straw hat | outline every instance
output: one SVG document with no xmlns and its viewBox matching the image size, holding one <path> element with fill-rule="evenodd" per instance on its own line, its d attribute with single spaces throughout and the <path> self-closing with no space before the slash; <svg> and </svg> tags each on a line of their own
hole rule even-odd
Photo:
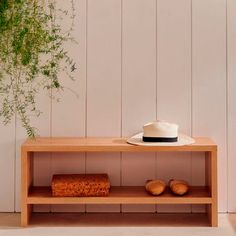
<svg viewBox="0 0 236 236">
<path fill-rule="evenodd" d="M 143 126 L 143 132 L 137 134 L 133 136 L 127 140 L 128 143 L 136 145 L 149 146 L 177 146 L 188 145 L 194 143 L 195 141 L 194 139 L 186 135 L 182 134 L 178 132 L 178 125 L 162 121 L 156 120 L 158 121 L 151 122 Z"/>
</svg>

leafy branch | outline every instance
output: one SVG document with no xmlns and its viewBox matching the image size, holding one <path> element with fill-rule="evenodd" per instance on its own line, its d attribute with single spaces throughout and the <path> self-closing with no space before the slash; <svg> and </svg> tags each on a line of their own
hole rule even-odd
<svg viewBox="0 0 236 236">
<path fill-rule="evenodd" d="M 73 79 L 73 73 L 76 68 L 75 64 L 64 48 L 64 43 L 70 41 L 74 42 L 71 33 L 74 27 L 74 22 L 75 12 L 73 0 L 70 0 L 72 12 L 70 17 L 72 22 L 69 30 L 63 33 L 61 26 L 57 22 L 57 15 L 68 17 L 68 11 L 61 10 L 57 11 L 56 6 L 54 1 L 49 3 L 47 7 L 42 6 L 38 0 L 1 0 L 0 3 L 0 116 L 4 124 L 10 123 L 15 115 L 19 118 L 29 137 L 36 137 L 36 128 L 31 126 L 30 116 L 38 116 L 42 113 L 37 109 L 36 100 L 36 95 L 42 90 L 50 91 L 54 90 L 58 91 L 63 90 L 63 86 L 59 80 L 58 75 L 61 71 L 65 71 L 69 78 Z"/>
</svg>

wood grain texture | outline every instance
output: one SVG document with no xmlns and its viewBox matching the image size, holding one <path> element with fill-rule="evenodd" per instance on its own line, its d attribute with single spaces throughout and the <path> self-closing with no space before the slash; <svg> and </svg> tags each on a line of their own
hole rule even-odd
<svg viewBox="0 0 236 236">
<path fill-rule="evenodd" d="M 21 226 L 27 226 L 29 222 L 32 211 L 32 206 L 27 203 L 27 199 L 29 195 L 29 192 L 30 188 L 33 184 L 33 155 L 32 153 L 21 150 Z"/>
<path fill-rule="evenodd" d="M 157 119 L 166 120 L 174 123 L 179 124 L 179 132 L 191 135 L 191 0 L 185 0 L 175 1 L 169 0 L 157 0 Z M 157 177 L 163 179 L 167 182 L 171 179 L 182 179 L 191 182 L 191 160 L 190 153 L 169 153 L 165 154 L 161 153 L 157 153 Z M 162 212 L 170 211 L 187 212 L 191 211 L 190 206 L 187 206 L 175 208 L 166 206 L 157 207 L 157 211 Z"/>
<path fill-rule="evenodd" d="M 197 152 L 214 151 L 217 147 L 215 143 L 211 138 L 205 137 L 193 137 L 195 141 L 193 144 L 181 146 L 150 146 L 132 145 L 127 142 L 127 138 L 107 137 L 94 137 L 82 138 L 74 137 L 76 138 L 68 137 L 39 137 L 34 139 L 28 139 L 22 144 L 22 148 L 27 151 L 31 152 L 154 152 L 161 151 L 172 152 L 176 151 L 181 152 L 188 152 L 193 151 Z"/>
<path fill-rule="evenodd" d="M 193 85 L 193 101 L 192 105 L 193 113 L 193 122 L 192 127 L 193 131 L 193 135 L 208 135 L 215 139 L 216 142 L 219 146 L 219 153 L 218 165 L 220 166 L 219 175 L 219 211 L 223 212 L 227 211 L 227 156 L 226 129 L 226 116 L 227 112 L 226 105 L 226 0 L 193 0 L 192 15 L 192 65 L 193 69 L 192 73 Z M 200 176 L 204 176 L 204 157 L 202 157 L 202 167 L 197 169 L 192 168 L 193 178 L 193 184 L 199 184 Z M 197 156 L 197 159 L 193 158 L 193 167 L 199 159 Z"/>
<path fill-rule="evenodd" d="M 206 167 L 207 165 L 206 174 L 206 186 L 195 187 L 191 186 L 188 193 L 183 196 L 177 196 L 170 192 L 169 187 L 161 196 L 150 196 L 145 189 L 144 185 L 138 187 L 126 186 L 111 187 L 109 196 L 103 197 L 53 197 L 51 191 L 51 187 L 38 187 L 33 185 L 33 152 L 28 151 L 23 144 L 21 149 L 22 153 L 21 158 L 22 162 L 22 178 L 21 205 L 22 209 L 21 222 L 21 226 L 27 226 L 31 215 L 32 204 L 38 204 L 36 205 L 47 204 L 101 204 L 101 206 L 111 204 L 131 204 L 135 206 L 139 205 L 148 204 L 210 204 L 207 209 L 210 224 L 214 227 L 218 225 L 217 202 L 217 147 L 212 143 L 212 150 L 206 152 Z M 52 139 L 47 139 L 49 146 Z M 167 151 L 172 146 L 165 146 Z M 195 148 L 193 145 L 189 145 L 189 148 Z M 67 138 L 67 144 L 68 140 L 72 140 L 71 138 Z M 97 138 L 102 140 L 105 138 Z M 76 145 L 80 146 L 80 142 Z M 100 160 L 98 156 L 96 160 Z M 188 150 L 191 151 L 195 151 L 192 149 Z M 83 140 L 87 140 L 85 137 Z M 133 146 L 137 148 L 139 146 Z M 110 141 L 114 139 L 110 139 Z M 150 146 L 150 150 L 152 150 Z"/>
<path fill-rule="evenodd" d="M 121 50 L 121 0 L 103 0 L 99 1 L 93 0 L 88 0 L 87 45 L 87 128 L 87 136 L 119 136 L 121 128 Z M 94 152 L 94 154 L 88 154 L 86 161 L 86 173 L 90 173 L 96 171 L 107 172 L 112 173 L 112 184 L 120 184 L 120 154 L 101 155 L 97 156 Z M 119 206 L 110 206 L 105 207 L 97 206 L 87 206 L 87 211 L 120 211 Z M 97 166 L 96 157 L 98 157 L 100 161 L 107 164 Z M 108 158 L 112 156 L 112 161 Z"/>
<path fill-rule="evenodd" d="M 228 212 L 236 212 L 236 200 L 235 202 L 236 196 L 235 184 L 236 172 L 236 135 L 235 137 L 236 131 L 236 104 L 235 106 L 236 97 L 236 43 L 235 45 L 236 39 L 236 2 L 232 0 L 228 0 L 227 13 L 228 32 L 227 37 L 227 47 L 228 45 L 227 51 L 228 59 L 227 57 L 228 65 L 228 106 Z"/>
<path fill-rule="evenodd" d="M 217 170 L 217 150 L 214 151 L 206 153 L 205 162 L 206 160 L 206 173 L 205 177 L 206 185 L 210 191 L 210 192 L 212 199 L 212 203 L 210 206 L 206 206 L 208 216 L 211 226 L 215 227 L 218 226 L 218 193 L 217 188 L 218 190 L 217 179 L 217 175 L 218 177 Z"/>
<path fill-rule="evenodd" d="M 52 135 L 57 137 L 64 136 L 78 136 L 82 137 L 85 136 L 86 102 L 86 9 L 86 0 L 75 1 L 75 9 L 76 15 L 74 21 L 74 30 L 71 35 L 78 41 L 78 44 L 74 44 L 72 48 L 70 42 L 66 46 L 66 50 L 68 50 L 69 54 L 76 64 L 77 69 L 74 73 L 74 81 L 70 80 L 65 73 L 60 73 L 59 79 L 64 87 L 64 89 L 59 96 L 55 94 L 60 100 L 60 102 L 53 101 L 52 106 Z M 52 153 L 51 176 L 54 174 L 77 173 L 85 173 L 85 153 L 67 154 L 69 153 L 53 154 Z M 81 212 L 85 211 L 85 206 L 80 205 L 78 206 L 52 206 L 52 212 Z M 70 3 L 66 7 L 63 0 L 57 0 L 57 8 L 60 9 L 66 10 L 72 15 Z M 67 18 L 66 20 L 64 19 L 60 22 L 64 31 L 68 30 L 71 24 L 71 19 Z M 58 163 L 58 155 L 60 156 L 59 159 Z"/>
<path fill-rule="evenodd" d="M 190 227 L 197 227 L 201 233 L 202 229 L 198 226 L 205 227 L 209 227 L 209 223 L 206 214 L 191 214 L 187 213 L 171 214 L 139 213 L 140 214 L 130 213 L 112 213 L 106 214 L 100 213 L 80 214 L 82 213 L 76 214 L 75 213 L 71 214 L 66 213 L 64 214 L 51 214 L 53 213 L 39 214 L 35 213 L 32 218 L 31 225 L 34 227 L 59 227 L 63 226 L 68 227 L 75 227 L 80 228 L 84 226 L 85 230 L 92 227 L 107 227 L 105 228 L 114 227 L 121 228 L 121 230 L 125 227 L 131 228 L 132 227 L 136 228 L 139 233 L 143 234 L 147 231 L 147 227 L 153 227 L 154 232 L 156 227 L 163 227 L 156 230 L 165 231 L 164 227 L 174 227 L 178 229 L 180 227 L 185 227 L 189 228 L 184 230 L 192 231 Z M 143 233 L 139 231 L 144 227 Z M 211 229 L 204 229 L 211 231 Z"/>
<path fill-rule="evenodd" d="M 0 176 L 1 174 L 0 181 L 0 189 L 1 187 L 0 196 L 0 211 L 3 212 L 10 212 L 14 211 L 14 202 L 15 196 L 14 198 L 15 191 L 14 187 L 15 185 L 15 128 L 14 124 L 15 123 L 5 126 L 2 124 L 0 124 L 0 137 L 1 135 L 0 142 Z M 13 121 L 14 122 L 14 118 Z"/>
<path fill-rule="evenodd" d="M 142 126 L 146 123 L 155 120 L 156 108 L 156 64 L 156 12 L 155 7 L 157 3 L 153 0 L 129 0 L 123 1 L 122 20 L 122 135 L 130 136 L 138 132 L 142 131 Z M 122 153 L 122 185 L 131 185 L 144 184 L 146 180 L 155 178 L 155 153 L 147 154 L 135 154 L 135 163 L 133 162 L 134 154 Z M 122 212 L 131 211 L 155 211 L 155 206 L 122 206 Z"/>
</svg>

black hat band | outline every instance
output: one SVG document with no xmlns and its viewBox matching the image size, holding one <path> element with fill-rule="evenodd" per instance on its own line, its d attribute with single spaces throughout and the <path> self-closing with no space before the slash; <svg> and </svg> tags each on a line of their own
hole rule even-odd
<svg viewBox="0 0 236 236">
<path fill-rule="evenodd" d="M 143 135 L 143 142 L 176 142 L 178 141 L 178 137 L 144 137 Z"/>
</svg>

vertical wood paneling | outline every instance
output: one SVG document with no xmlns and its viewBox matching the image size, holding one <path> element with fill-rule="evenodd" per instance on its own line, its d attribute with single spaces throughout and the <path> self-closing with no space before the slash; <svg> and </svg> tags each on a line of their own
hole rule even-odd
<svg viewBox="0 0 236 236">
<path fill-rule="evenodd" d="M 61 96 L 61 100 L 59 103 L 54 100 L 52 106 L 52 136 L 70 136 L 74 137 L 79 136 L 85 136 L 85 121 L 86 113 L 85 115 L 86 97 L 86 0 L 75 1 L 75 14 L 76 12 L 74 31 L 72 32 L 73 36 L 79 42 L 71 47 L 70 42 L 66 47 L 71 57 L 75 61 L 77 69 L 74 74 L 75 76 L 75 81 L 70 80 L 67 76 L 62 73 L 60 75 L 60 79 L 62 84 L 65 88 Z M 71 154 L 65 153 L 56 154 L 52 153 L 52 167 L 51 174 L 76 173 L 85 173 L 85 153 L 75 153 Z M 73 211 L 85 211 L 85 205 L 72 205 L 68 206 L 62 205 L 57 206 L 52 206 L 52 211 L 60 211 L 64 212 Z M 64 0 L 57 0 L 57 8 L 59 9 L 68 10 L 69 14 L 74 14 L 71 11 L 71 5 L 64 6 Z M 65 32 L 71 24 L 71 20 L 68 18 L 61 23 Z M 73 88 L 73 92 L 69 90 Z M 77 93 L 77 98 L 74 93 Z"/>
<path fill-rule="evenodd" d="M 0 176 L 0 211 L 3 212 L 9 212 L 14 211 L 14 201 L 15 169 L 15 127 L 14 123 L 15 119 L 13 117 L 13 123 L 6 126 L 2 124 L 0 124 Z"/>
<path fill-rule="evenodd" d="M 138 132 L 142 131 L 142 126 L 149 121 L 155 120 L 156 114 L 156 29 L 156 0 L 124 0 L 123 5 L 122 56 L 122 69 L 123 67 L 122 78 L 123 84 L 122 89 L 123 99 L 122 108 L 122 136 L 130 136 Z M 143 154 L 122 153 L 122 185 L 144 185 L 146 180 L 155 178 L 155 153 L 147 153 Z M 145 206 L 139 206 L 133 205 L 131 206 L 123 206 L 123 211 L 155 211 L 155 205 Z"/>
<path fill-rule="evenodd" d="M 179 131 L 186 134 L 191 134 L 191 0 L 181 0 L 177 1 L 169 0 L 158 0 L 157 3 L 157 118 L 163 120 L 179 124 Z M 181 179 L 191 182 L 191 154 L 187 153 L 157 153 L 157 176 L 167 182 L 172 178 Z M 163 205 L 157 208 L 158 211 L 190 211 L 190 206 L 178 206 L 177 207 Z"/>
<path fill-rule="evenodd" d="M 227 211 L 227 153 L 226 149 L 227 145 L 226 140 L 226 0 L 193 0 L 192 14 L 193 52 L 192 56 L 193 68 L 193 136 L 210 136 L 218 143 L 218 162 L 219 170 L 218 174 L 219 204 L 219 211 Z M 203 168 L 194 169 L 195 163 L 200 160 L 196 157 L 193 161 L 193 180 L 199 182 L 200 177 L 204 172 Z"/>
<path fill-rule="evenodd" d="M 120 136 L 121 124 L 121 38 L 121 0 L 88 0 L 87 45 L 87 119 L 87 136 Z M 103 172 L 108 173 L 111 178 L 111 185 L 120 185 L 120 153 L 102 154 L 89 153 L 91 154 L 87 154 L 86 165 L 86 173 Z M 97 206 L 87 205 L 87 211 L 120 211 L 120 207 L 118 205 L 112 206 Z"/>
<path fill-rule="evenodd" d="M 191 0 L 86 0 L 76 0 L 76 28 L 74 35 L 80 45 L 67 46 L 78 64 L 75 82 L 65 80 L 65 86 L 73 89 L 79 94 L 78 98 L 65 89 L 60 103 L 51 103 L 50 99 L 43 91 L 39 95 L 39 106 L 43 113 L 39 119 L 32 118 L 33 125 L 38 128 L 41 136 L 116 136 L 129 136 L 142 130 L 142 125 L 157 118 L 179 123 L 181 132 L 191 134 L 191 110 L 192 112 L 192 136 L 211 136 L 219 146 L 218 170 L 219 192 L 219 211 L 227 211 L 227 205 L 230 212 L 236 212 L 236 193 L 234 185 L 236 163 L 235 158 L 236 108 L 235 104 L 236 84 L 236 43 L 236 4 L 234 0 L 228 0 L 228 15 L 226 15 L 226 0 L 192 0 L 192 30 L 191 26 Z M 85 172 L 108 172 L 113 185 L 144 185 L 146 179 L 161 178 L 168 180 L 173 177 L 187 179 L 194 185 L 204 185 L 204 158 L 202 154 L 194 154 L 192 158 L 187 154 L 157 154 L 157 160 L 154 154 L 131 154 L 123 153 L 120 160 L 120 154 L 88 154 L 87 158 L 82 154 L 61 154 L 58 162 L 49 154 L 35 155 L 35 185 L 49 185 L 52 173 Z M 19 120 L 14 131 L 14 123 L 9 126 L 0 126 L 0 187 L 5 190 L 0 192 L 0 211 L 15 211 L 20 211 L 20 145 L 26 137 L 25 130 L 21 128 Z M 87 211 L 120 211 L 119 206 L 87 206 Z M 155 206 L 123 206 L 123 211 L 155 211 Z M 60 207 L 53 206 L 52 211 L 84 211 L 84 206 Z M 189 211 L 190 207 L 178 208 L 157 207 L 157 211 Z M 228 81 L 226 75 L 226 42 L 228 45 Z M 50 211 L 50 206 L 40 206 L 37 211 Z M 16 159 L 14 165 L 14 144 L 16 130 Z M 228 20 L 228 41 L 226 41 L 226 16 Z M 68 6 L 61 0 L 56 2 L 64 8 Z M 191 83 L 191 50 L 192 52 L 192 86 Z M 228 163 L 227 160 L 227 137 L 228 139 Z M 227 115 L 228 117 L 228 137 L 227 134 Z M 192 32 L 192 50 L 191 47 L 191 30 Z M 15 204 L 14 201 L 14 184 L 15 186 Z M 200 210 L 194 206 L 193 211 Z"/>
<path fill-rule="evenodd" d="M 227 5 L 228 12 L 227 17 L 228 15 L 227 23 L 228 21 L 228 33 L 227 38 L 228 48 L 227 53 L 228 51 L 228 111 L 228 212 L 236 212 L 236 191 L 235 187 L 236 171 L 236 130 L 236 13 L 236 1 L 232 0 L 228 0 L 228 7 Z"/>
</svg>

